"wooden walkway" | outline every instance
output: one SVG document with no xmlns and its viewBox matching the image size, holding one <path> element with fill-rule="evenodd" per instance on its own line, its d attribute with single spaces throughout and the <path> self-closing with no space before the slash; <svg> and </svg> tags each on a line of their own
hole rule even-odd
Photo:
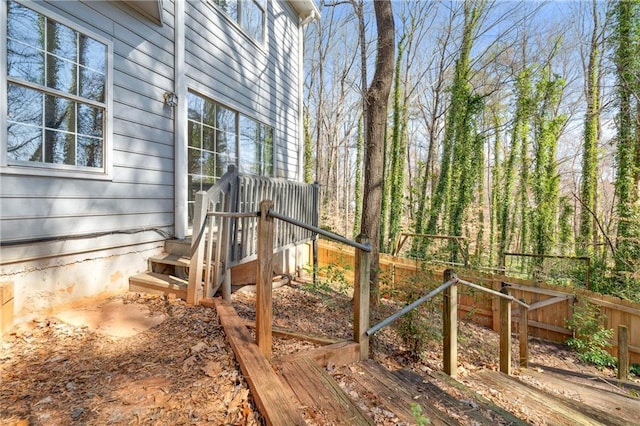
<svg viewBox="0 0 640 426">
<path fill-rule="evenodd" d="M 248 330 L 252 324 L 238 317 L 231 303 L 215 298 L 213 304 L 257 406 L 269 426 L 307 425 L 307 420 L 314 424 L 368 426 L 376 423 L 369 413 L 383 413 L 405 424 L 416 424 L 414 409 L 418 404 L 424 418 L 428 418 L 431 424 L 438 426 L 461 424 L 446 412 L 464 413 L 466 419 L 474 424 L 492 426 L 496 424 L 522 425 L 526 423 L 443 373 L 435 373 L 429 381 L 409 370 L 390 371 L 372 360 L 359 361 L 359 345 L 351 342 L 323 341 L 324 346 L 305 352 L 285 356 L 270 363 L 262 354 Z M 511 376 L 485 369 L 475 374 L 472 379 L 482 383 L 492 392 L 496 392 L 519 406 L 528 417 L 545 424 L 564 425 L 635 425 L 640 417 L 640 399 L 578 383 L 574 380 L 526 369 L 520 374 L 532 376 L 535 382 L 546 382 L 550 389 L 562 389 L 562 394 L 551 394 Z M 367 397 L 359 399 L 360 406 L 353 401 L 326 370 L 327 364 L 348 365 L 353 373 L 349 391 Z M 456 388 L 456 397 L 442 390 L 438 383 Z M 618 411 L 611 414 L 611 407 Z"/>
<path fill-rule="evenodd" d="M 285 356 L 271 363 L 261 355 L 247 328 L 247 322 L 238 317 L 233 307 L 221 299 L 215 299 L 214 303 L 222 326 L 248 383 L 253 397 L 268 425 L 285 426 L 306 424 L 305 418 L 316 424 L 374 426 L 376 422 L 346 394 L 325 368 L 328 363 L 337 364 L 352 363 L 359 359 L 358 344 L 347 342 L 334 343 L 302 353 Z M 369 392 L 377 396 L 376 406 L 396 415 L 405 424 L 415 424 L 416 420 L 411 411 L 412 404 L 419 403 L 422 408 L 424 416 L 430 418 L 434 425 L 458 425 L 456 421 L 432 406 L 427 397 L 416 397 L 418 390 L 409 383 L 403 381 L 372 360 L 352 365 L 365 369 L 367 378 L 361 382 Z"/>
<path fill-rule="evenodd" d="M 551 394 L 511 376 L 490 370 L 484 370 L 474 374 L 474 379 L 482 383 L 491 389 L 510 399 L 524 409 L 529 410 L 529 416 L 538 418 L 541 423 L 548 424 L 572 426 L 577 424 L 588 426 L 611 425 L 638 425 L 637 420 L 640 415 L 640 400 L 634 400 L 612 393 L 606 394 L 600 390 L 588 389 L 574 382 L 556 381 L 554 386 L 580 396 L 578 400 L 559 394 Z M 615 407 L 621 407 L 621 410 L 629 410 L 621 416 L 612 414 L 610 408 L 605 411 L 594 407 L 606 407 L 600 404 L 607 400 Z M 550 380 L 533 371 L 526 371 L 522 374 L 529 374 L 540 380 Z"/>
</svg>

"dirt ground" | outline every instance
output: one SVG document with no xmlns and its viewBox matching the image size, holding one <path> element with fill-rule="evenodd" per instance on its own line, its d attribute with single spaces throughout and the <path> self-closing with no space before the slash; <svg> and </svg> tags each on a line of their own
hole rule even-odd
<svg viewBox="0 0 640 426">
<path fill-rule="evenodd" d="M 254 403 L 213 309 L 186 305 L 183 301 L 136 293 L 128 293 L 97 304 L 18 326 L 0 342 L 0 424 L 48 425 L 61 424 L 113 425 L 124 424 L 222 424 L 255 425 L 264 423 Z M 292 282 L 274 290 L 274 323 L 278 326 L 340 338 L 351 338 L 351 303 L 348 291 Z M 409 368 L 429 380 L 442 367 L 439 317 L 434 305 L 430 340 L 419 357 L 402 344 L 396 329 L 392 326 L 379 332 L 372 341 L 372 358 L 390 368 Z M 474 371 L 484 368 L 498 369 L 498 336 L 489 330 L 464 321 L 459 328 L 459 345 L 460 381 L 527 421 L 526 414 L 469 380 Z M 532 340 L 530 345 L 531 361 L 538 364 L 597 375 L 605 382 L 615 374 L 609 370 L 600 371 L 581 363 L 566 347 Z M 398 424 L 389 414 L 376 409 L 367 396 L 350 393 L 352 368 L 332 367 L 330 372 L 347 392 L 382 425 Z M 240 316 L 253 320 L 255 293 L 240 291 L 233 294 L 234 305 Z M 313 346 L 303 342 L 274 338 L 274 355 L 292 353 Z M 386 300 L 372 318 L 373 324 L 395 311 L 397 306 Z M 462 411 L 449 414 L 466 424 L 473 424 Z M 458 398 L 458 390 L 450 388 L 445 390 Z"/>
</svg>

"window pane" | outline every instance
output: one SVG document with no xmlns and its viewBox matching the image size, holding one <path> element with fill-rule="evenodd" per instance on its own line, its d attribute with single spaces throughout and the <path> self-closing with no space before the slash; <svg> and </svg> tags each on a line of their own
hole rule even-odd
<svg viewBox="0 0 640 426">
<path fill-rule="evenodd" d="M 258 164 L 245 158 L 241 155 L 239 171 L 242 173 L 252 174 L 255 175 L 259 175 L 260 170 Z"/>
<path fill-rule="evenodd" d="M 215 2 L 230 18 L 236 22 L 238 22 L 238 0 L 214 0 Z"/>
<path fill-rule="evenodd" d="M 7 151 L 9 160 L 42 162 L 42 131 L 40 127 L 27 126 L 19 124 L 10 123 L 8 126 L 8 140 Z"/>
<path fill-rule="evenodd" d="M 209 151 L 215 151 L 215 133 L 216 131 L 212 128 L 207 126 L 203 126 L 202 139 L 202 148 Z"/>
<path fill-rule="evenodd" d="M 102 155 L 103 151 L 102 139 L 78 136 L 77 153 L 77 166 L 96 167 L 100 168 L 103 167 Z"/>
<path fill-rule="evenodd" d="M 79 79 L 79 96 L 100 102 L 105 102 L 105 75 L 99 72 L 94 71 L 84 67 L 80 66 L 79 69 L 80 74 Z"/>
<path fill-rule="evenodd" d="M 202 148 L 201 141 L 201 125 L 192 121 L 188 121 L 188 146 L 191 147 Z"/>
<path fill-rule="evenodd" d="M 79 63 L 84 66 L 106 75 L 107 46 L 80 33 L 79 40 Z"/>
<path fill-rule="evenodd" d="M 14 41 L 8 40 L 7 59 L 7 66 L 8 76 L 25 81 L 42 85 L 44 82 L 44 71 L 45 67 L 44 54 L 41 50 L 36 49 Z"/>
<path fill-rule="evenodd" d="M 77 33 L 71 29 L 57 22 L 47 19 L 47 39 L 46 44 L 48 52 L 62 58 L 75 62 L 77 61 Z"/>
<path fill-rule="evenodd" d="M 235 158 L 230 157 L 226 154 L 215 154 L 216 158 L 216 176 L 219 177 L 223 176 L 226 172 L 230 164 L 235 164 Z"/>
<path fill-rule="evenodd" d="M 216 117 L 217 119 L 216 126 L 219 130 L 223 130 L 228 132 L 235 133 L 235 122 L 237 113 L 233 111 L 218 105 L 216 112 Z"/>
<path fill-rule="evenodd" d="M 242 16 L 241 23 L 244 30 L 251 36 L 256 39 L 259 43 L 263 43 L 263 38 L 264 16 L 261 8 L 252 0 L 247 0 L 242 3 Z"/>
<path fill-rule="evenodd" d="M 62 98 L 50 95 L 45 95 L 45 127 L 52 129 L 65 130 L 71 132 L 76 132 L 75 109 L 75 102 Z"/>
<path fill-rule="evenodd" d="M 216 113 L 216 105 L 210 101 L 204 100 L 203 105 L 203 115 L 202 119 L 203 123 L 212 126 L 216 126 L 216 119 L 215 115 Z"/>
<path fill-rule="evenodd" d="M 227 153 L 235 157 L 236 155 L 236 146 L 235 135 L 227 132 L 217 131 L 216 148 L 217 153 Z"/>
<path fill-rule="evenodd" d="M 80 134 L 93 136 L 101 138 L 103 137 L 104 111 L 103 109 L 90 106 L 86 104 L 78 104 L 78 127 L 77 132 Z"/>
<path fill-rule="evenodd" d="M 188 148 L 188 174 L 201 174 L 201 151 L 193 148 Z"/>
<path fill-rule="evenodd" d="M 204 100 L 201 98 L 189 92 L 188 97 L 188 118 L 200 122 L 202 121 L 202 113 Z"/>
<path fill-rule="evenodd" d="M 67 93 L 75 94 L 76 78 L 76 65 L 69 61 L 57 57 L 47 53 L 46 76 L 46 86 Z"/>
<path fill-rule="evenodd" d="M 49 130 L 45 130 L 45 157 L 44 161 L 48 163 L 60 164 L 75 165 L 75 136 L 72 134 Z"/>
<path fill-rule="evenodd" d="M 216 173 L 215 154 L 207 151 L 202 151 L 202 174 L 209 177 L 220 177 Z"/>
<path fill-rule="evenodd" d="M 239 122 L 240 135 L 241 139 L 244 138 L 252 141 L 256 140 L 257 136 L 257 127 L 258 123 L 255 121 L 245 116 L 241 115 Z"/>
<path fill-rule="evenodd" d="M 8 38 L 21 41 L 30 46 L 35 47 L 40 49 L 44 49 L 44 33 L 43 31 L 45 18 L 36 12 L 22 6 L 12 1 L 8 1 L 7 34 Z"/>
<path fill-rule="evenodd" d="M 11 121 L 26 123 L 38 126 L 42 126 L 43 108 L 43 94 L 38 91 L 24 87 L 11 84 L 8 84 L 7 101 L 8 99 L 8 119 Z"/>
</svg>

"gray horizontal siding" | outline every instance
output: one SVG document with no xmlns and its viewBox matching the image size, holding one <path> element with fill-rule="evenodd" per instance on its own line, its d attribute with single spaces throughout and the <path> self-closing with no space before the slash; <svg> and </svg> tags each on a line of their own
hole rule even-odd
<svg viewBox="0 0 640 426">
<path fill-rule="evenodd" d="M 216 100 L 273 126 L 276 132 L 276 174 L 291 178 L 297 175 L 298 164 L 297 149 L 299 136 L 298 71 L 298 46 L 297 17 L 287 2 L 267 2 L 268 17 L 267 42 L 263 48 L 259 48 L 225 18 L 221 12 L 203 1 L 187 4 L 186 73 L 190 87 L 212 97 Z"/>
<path fill-rule="evenodd" d="M 20 241 L 27 239 L 44 239 L 52 237 L 80 236 L 85 234 L 106 233 L 153 227 L 157 229 L 173 225 L 173 214 L 164 212 L 143 212 L 145 213 L 128 214 L 120 213 L 116 214 L 112 213 L 101 215 L 84 214 L 75 216 L 51 217 L 46 220 L 39 218 L 25 218 L 18 220 L 3 220 L 0 224 L 0 230 L 3 242 Z M 19 227 L 30 227 L 29 237 L 26 237 Z"/>
<path fill-rule="evenodd" d="M 163 0 L 165 25 L 159 26 L 148 21 L 120 2 L 65 2 L 51 1 L 37 4 L 78 25 L 78 29 L 95 33 L 112 41 L 113 49 L 112 94 L 113 98 L 112 145 L 111 155 L 113 167 L 110 180 L 63 178 L 22 175 L 3 175 L 0 180 L 0 237 L 3 242 L 110 233 L 156 227 L 172 233 L 174 218 L 174 139 L 172 111 L 162 103 L 163 92 L 173 90 L 173 2 Z M 156 232 L 143 232 L 129 235 L 113 235 L 100 241 L 111 246 L 136 244 L 162 239 Z M 62 251 L 57 254 L 74 253 L 91 247 L 83 240 L 72 239 L 56 247 Z M 26 256 L 30 250 L 22 251 L 15 247 L 2 247 L 2 257 Z"/>
<path fill-rule="evenodd" d="M 174 91 L 173 24 L 174 1 L 163 0 L 164 26 L 155 25 L 121 2 L 115 1 L 64 2 L 51 0 L 37 3 L 84 29 L 112 41 L 114 47 L 112 78 L 113 109 L 111 158 L 113 166 L 110 179 L 63 178 L 5 174 L 0 179 L 0 240 L 10 241 L 116 232 L 129 229 L 160 228 L 171 233 L 174 220 L 174 111 L 163 103 L 162 96 L 165 91 Z M 295 177 L 298 165 L 298 52 L 297 16 L 287 2 L 268 2 L 268 42 L 263 49 L 257 47 L 203 0 L 186 3 L 186 74 L 189 85 L 240 111 L 274 127 L 276 132 L 276 173 L 280 176 Z M 161 239 L 156 232 L 143 232 L 138 234 L 100 237 L 100 247 L 137 244 Z M 73 253 L 92 248 L 92 244 L 83 239 L 54 244 L 59 254 Z M 40 252 L 12 247 L 1 249 L 0 257 L 37 256 Z"/>
</svg>

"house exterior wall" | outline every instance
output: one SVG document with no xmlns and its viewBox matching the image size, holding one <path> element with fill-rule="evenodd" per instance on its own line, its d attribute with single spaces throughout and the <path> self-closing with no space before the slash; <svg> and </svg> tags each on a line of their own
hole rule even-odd
<svg viewBox="0 0 640 426">
<path fill-rule="evenodd" d="M 241 30 L 205 0 L 184 3 L 184 69 L 176 69 L 175 20 L 176 2 L 162 0 L 162 27 L 120 1 L 40 1 L 22 3 L 52 18 L 109 41 L 112 51 L 110 108 L 112 116 L 107 123 L 110 136 L 106 174 L 74 177 L 72 173 L 33 173 L 29 170 L 0 165 L 0 282 L 14 284 L 15 319 L 27 319 L 44 310 L 55 310 L 87 299 L 125 291 L 128 287 L 128 277 L 147 269 L 147 258 L 162 253 L 164 240 L 175 234 L 176 212 L 176 176 L 187 172 L 176 168 L 177 136 L 175 115 L 181 110 L 164 104 L 164 92 L 176 92 L 176 75 L 184 71 L 186 87 L 272 126 L 275 131 L 275 172 L 277 176 L 298 179 L 299 103 L 298 80 L 299 17 L 287 2 L 266 2 L 267 11 L 266 42 L 261 46 L 248 39 Z M 0 28 L 6 33 L 6 11 Z"/>
<path fill-rule="evenodd" d="M 188 88 L 273 127 L 275 131 L 275 176 L 298 180 L 298 142 L 299 138 L 298 115 L 299 108 L 298 77 L 298 52 L 302 47 L 298 45 L 298 18 L 287 2 L 265 1 L 267 15 L 266 40 L 263 45 L 246 36 L 223 12 L 208 1 L 185 3 L 186 20 L 185 72 Z"/>
</svg>

